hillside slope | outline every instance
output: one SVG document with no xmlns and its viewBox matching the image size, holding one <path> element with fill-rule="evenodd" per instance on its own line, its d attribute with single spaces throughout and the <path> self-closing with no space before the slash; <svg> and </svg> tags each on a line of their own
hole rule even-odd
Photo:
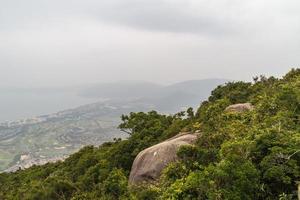
<svg viewBox="0 0 300 200">
<path fill-rule="evenodd" d="M 220 86 L 213 90 L 207 101 L 203 102 L 196 112 L 191 109 L 171 116 L 159 114 L 155 111 L 131 113 L 121 117 L 122 121 L 119 128 L 128 133 L 130 137 L 125 140 L 117 139 L 113 142 L 105 143 L 98 147 L 89 146 L 85 147 L 62 162 L 33 167 L 13 173 L 6 173 L 0 174 L 0 199 L 91 199 L 109 200 L 122 199 L 144 200 L 155 199 L 231 199 L 250 200 L 297 199 L 297 186 L 300 176 L 300 69 L 293 69 L 281 79 L 261 77 L 256 79 L 254 83 L 235 82 Z M 128 178 L 134 158 L 143 150 L 177 134 L 182 131 L 200 131 L 201 135 L 194 146 L 182 146 L 177 153 L 180 160 L 169 165 L 163 172 L 159 180 L 153 184 L 147 185 L 128 186 Z M 250 102 L 255 107 L 245 112 L 236 112 L 224 111 L 227 107 L 233 104 Z"/>
<path fill-rule="evenodd" d="M 13 171 L 19 168 L 29 167 L 34 164 L 42 164 L 48 161 L 60 160 L 77 151 L 82 147 L 88 145 L 99 145 L 116 137 L 126 137 L 116 128 L 120 121 L 120 115 L 136 111 L 149 111 L 153 109 L 166 113 L 173 113 L 187 106 L 195 106 L 209 96 L 209 91 L 216 86 L 225 82 L 225 80 L 219 79 L 209 79 L 207 80 L 200 80 L 183 82 L 168 86 L 161 86 L 156 84 L 144 82 L 119 82 L 108 84 L 101 84 L 90 88 L 82 87 L 79 88 L 82 94 L 90 95 L 107 99 L 99 102 L 82 106 L 48 115 L 39 116 L 32 118 L 4 123 L 0 123 L 0 172 L 4 170 L 9 171 Z M 37 96 L 43 96 L 43 91 L 45 94 L 52 93 L 59 93 L 70 92 L 74 93 L 78 92 L 76 88 L 64 88 L 61 92 L 57 88 L 49 90 L 38 89 L 28 92 L 37 92 Z M 34 101 L 39 105 L 43 102 Z M 33 109 L 30 106 L 23 109 Z M 185 91 L 184 88 L 190 88 Z"/>
</svg>

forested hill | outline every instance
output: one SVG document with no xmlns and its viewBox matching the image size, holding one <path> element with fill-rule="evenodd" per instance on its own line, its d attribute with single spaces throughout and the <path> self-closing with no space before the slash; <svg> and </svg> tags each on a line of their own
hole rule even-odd
<svg viewBox="0 0 300 200">
<path fill-rule="evenodd" d="M 300 69 L 293 69 L 281 79 L 271 77 L 267 78 L 263 76 L 255 78 L 253 83 L 237 82 L 230 82 L 213 90 L 207 101 L 203 102 L 195 113 L 192 109 L 171 116 L 160 114 L 154 111 L 146 113 L 140 112 L 122 116 L 121 129 L 127 131 L 131 136 L 125 140 L 117 139 L 113 142 L 109 142 L 97 147 L 87 146 L 71 156 L 63 162 L 33 167 L 13 173 L 6 173 L 0 174 L 0 199 L 18 199 L 22 200 L 31 199 L 41 200 L 45 199 L 102 200 L 131 199 L 135 200 L 168 199 L 212 199 L 245 200 L 249 199 L 261 200 L 265 199 L 270 200 L 277 199 L 286 200 L 297 199 L 297 185 L 300 180 Z M 170 164 L 163 172 L 158 181 L 145 185 L 128 185 L 128 179 L 133 161 L 139 152 L 149 147 L 173 136 L 183 131 L 201 132 L 197 142 L 194 146 L 185 146 L 179 149 L 178 154 L 180 161 Z M 244 112 L 225 112 L 226 107 L 233 104 L 250 102 L 255 109 Z"/>
</svg>

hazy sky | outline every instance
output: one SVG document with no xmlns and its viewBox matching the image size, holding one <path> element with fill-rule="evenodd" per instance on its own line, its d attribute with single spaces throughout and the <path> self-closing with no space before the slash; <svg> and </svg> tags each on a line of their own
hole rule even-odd
<svg viewBox="0 0 300 200">
<path fill-rule="evenodd" d="M 300 67 L 300 0 L 146 0 L 0 0 L 0 87 L 7 86 L 49 86 L 70 85 L 121 80 L 143 80 L 168 83 L 189 79 L 213 78 L 248 79 L 257 74 L 281 75 L 292 67 Z"/>
</svg>

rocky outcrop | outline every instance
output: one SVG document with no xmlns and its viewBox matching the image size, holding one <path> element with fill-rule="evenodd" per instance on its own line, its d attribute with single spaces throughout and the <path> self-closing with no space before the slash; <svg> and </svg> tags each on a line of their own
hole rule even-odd
<svg viewBox="0 0 300 200">
<path fill-rule="evenodd" d="M 178 160 L 177 151 L 181 145 L 191 145 L 195 143 L 197 139 L 198 134 L 188 133 L 181 133 L 165 141 L 153 146 L 146 149 L 140 152 L 135 159 L 132 167 L 129 179 L 129 184 L 135 184 L 145 182 L 149 182 L 154 181 L 158 179 L 163 169 L 170 163 Z"/>
<path fill-rule="evenodd" d="M 254 106 L 250 103 L 241 103 L 239 104 L 235 104 L 228 106 L 225 110 L 225 111 L 230 112 L 241 112 L 250 111 L 254 109 Z"/>
</svg>

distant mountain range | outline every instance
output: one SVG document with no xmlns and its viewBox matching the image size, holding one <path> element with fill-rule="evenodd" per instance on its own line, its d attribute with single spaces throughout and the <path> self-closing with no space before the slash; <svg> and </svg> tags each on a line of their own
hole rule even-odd
<svg viewBox="0 0 300 200">
<path fill-rule="evenodd" d="M 19 168 L 29 167 L 34 164 L 42 164 L 49 161 L 54 161 L 62 159 L 86 145 L 99 145 L 104 142 L 109 141 L 118 137 L 124 138 L 126 135 L 118 130 L 117 126 L 120 122 L 120 115 L 131 112 L 156 110 L 166 113 L 172 113 L 179 110 L 183 110 L 190 106 L 197 107 L 202 101 L 208 97 L 212 89 L 221 84 L 224 84 L 228 80 L 220 79 L 208 79 L 204 80 L 194 80 L 182 82 L 176 84 L 165 86 L 147 82 L 129 81 L 102 84 L 85 87 L 80 87 L 76 91 L 81 98 L 102 99 L 100 102 L 89 104 L 48 115 L 44 115 L 26 119 L 0 123 L 0 170 L 13 171 Z M 71 89 L 74 93 L 74 88 Z"/>
<path fill-rule="evenodd" d="M 163 85 L 155 84 L 150 82 L 134 81 L 123 81 L 119 82 L 95 85 L 84 89 L 79 92 L 81 96 L 89 98 L 100 98 L 114 100 L 135 100 L 142 101 L 145 103 L 152 104 L 157 109 L 161 111 L 171 112 L 187 106 L 198 106 L 200 102 L 208 96 L 212 90 L 218 85 L 223 84 L 229 80 L 223 79 L 205 79 L 203 80 L 192 80 L 181 82 L 167 86 Z"/>
</svg>

